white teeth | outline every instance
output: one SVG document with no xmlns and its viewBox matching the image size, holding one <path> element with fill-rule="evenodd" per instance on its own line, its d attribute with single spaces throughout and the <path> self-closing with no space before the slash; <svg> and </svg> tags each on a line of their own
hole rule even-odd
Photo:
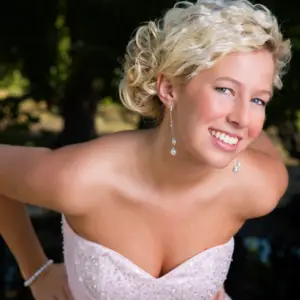
<svg viewBox="0 0 300 300">
<path fill-rule="evenodd" d="M 218 131 L 212 130 L 210 132 L 212 136 L 214 136 L 218 139 L 224 142 L 225 143 L 232 145 L 236 145 L 238 142 L 238 138 L 234 137 L 232 137 L 224 133 Z"/>
</svg>

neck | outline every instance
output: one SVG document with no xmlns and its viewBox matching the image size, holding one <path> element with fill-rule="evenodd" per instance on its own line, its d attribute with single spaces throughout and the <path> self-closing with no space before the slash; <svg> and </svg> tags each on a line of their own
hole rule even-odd
<svg viewBox="0 0 300 300">
<path fill-rule="evenodd" d="M 149 139 L 149 151 L 147 151 L 149 158 L 148 160 L 149 164 L 148 168 L 151 178 L 156 185 L 163 189 L 167 189 L 171 187 L 177 189 L 187 188 L 194 186 L 210 176 L 210 175 L 215 174 L 216 170 L 204 163 L 198 160 L 186 150 L 179 140 L 177 140 L 176 147 L 177 152 L 175 156 L 171 155 L 170 151 L 172 146 L 172 137 L 168 125 L 164 120 L 159 127 L 151 131 L 151 136 Z"/>
</svg>

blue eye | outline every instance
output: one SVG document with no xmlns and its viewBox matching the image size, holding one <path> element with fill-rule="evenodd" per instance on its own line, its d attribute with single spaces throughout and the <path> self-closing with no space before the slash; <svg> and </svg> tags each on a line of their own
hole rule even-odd
<svg viewBox="0 0 300 300">
<path fill-rule="evenodd" d="M 258 105 L 265 106 L 266 106 L 266 102 L 258 98 L 254 98 L 250 100 L 252 101 L 250 102 L 252 102 Z"/>
<path fill-rule="evenodd" d="M 233 95 L 233 93 L 232 89 L 224 87 L 216 87 L 215 89 L 219 92 L 225 94 L 229 94 Z"/>
</svg>

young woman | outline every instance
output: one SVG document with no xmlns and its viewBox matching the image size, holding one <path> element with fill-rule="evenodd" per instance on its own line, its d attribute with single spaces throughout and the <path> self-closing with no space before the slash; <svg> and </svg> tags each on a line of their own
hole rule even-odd
<svg viewBox="0 0 300 300">
<path fill-rule="evenodd" d="M 159 22 L 149 22 L 139 28 L 128 45 L 124 66 L 124 76 L 120 85 L 120 97 L 126 106 L 144 116 L 155 116 L 161 121 L 158 127 L 150 130 L 121 132 L 82 144 L 70 146 L 57 150 L 1 145 L 0 150 L 0 193 L 12 200 L 50 208 L 62 213 L 65 262 L 70 289 L 75 300 L 94 299 L 126 299 L 135 300 L 202 299 L 225 298 L 221 291 L 230 265 L 234 246 L 233 237 L 247 219 L 267 214 L 275 208 L 287 185 L 287 172 L 276 150 L 262 131 L 267 105 L 271 100 L 274 88 L 282 87 L 281 77 L 290 57 L 290 42 L 283 39 L 275 17 L 263 6 L 243 1 L 202 1 L 195 3 L 183 2 L 170 9 Z"/>
</svg>

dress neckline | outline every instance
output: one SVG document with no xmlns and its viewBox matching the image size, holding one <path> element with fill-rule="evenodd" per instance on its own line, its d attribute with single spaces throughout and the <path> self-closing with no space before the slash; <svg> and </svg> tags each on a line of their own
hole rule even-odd
<svg viewBox="0 0 300 300">
<path fill-rule="evenodd" d="M 195 262 L 201 258 L 204 258 L 214 252 L 217 252 L 223 249 L 232 248 L 233 250 L 234 242 L 234 237 L 230 238 L 227 242 L 204 250 L 187 259 L 176 267 L 171 270 L 160 277 L 156 277 L 152 275 L 118 252 L 110 248 L 104 246 L 99 243 L 94 242 L 82 237 L 73 230 L 64 216 L 62 216 L 62 221 L 65 228 L 78 240 L 93 247 L 94 248 L 106 253 L 109 253 L 110 255 L 118 257 L 122 261 L 130 268 L 151 279 L 156 281 L 165 279 L 169 277 Z"/>
</svg>

